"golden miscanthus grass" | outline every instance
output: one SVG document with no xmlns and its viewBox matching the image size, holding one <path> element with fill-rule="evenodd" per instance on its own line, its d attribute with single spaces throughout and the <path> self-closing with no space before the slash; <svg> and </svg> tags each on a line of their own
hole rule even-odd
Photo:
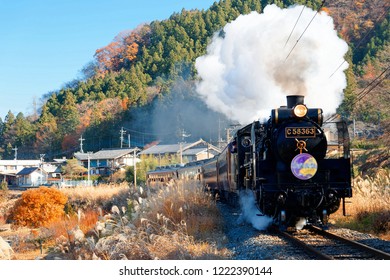
<svg viewBox="0 0 390 280">
<path fill-rule="evenodd" d="M 154 258 L 163 259 L 222 259 L 227 258 L 229 252 L 221 246 L 224 239 L 223 230 L 223 222 L 215 201 L 211 195 L 204 191 L 204 187 L 200 183 L 192 181 L 178 181 L 170 183 L 168 186 L 159 186 L 156 193 L 145 199 L 141 199 L 141 204 L 147 211 L 142 212 L 137 222 L 139 228 L 144 228 L 145 232 L 150 232 L 149 237 L 151 241 L 147 246 L 148 250 Z"/>
<path fill-rule="evenodd" d="M 365 232 L 377 234 L 386 239 L 390 240 L 390 170 L 386 169 L 382 169 L 373 176 L 359 176 L 353 179 L 353 197 L 347 200 L 346 208 L 348 216 L 344 217 L 341 209 L 332 217 L 335 221 L 337 225 L 354 229 Z"/>
<path fill-rule="evenodd" d="M 113 204 L 125 204 L 130 192 L 130 185 L 127 183 L 122 183 L 120 184 L 101 184 L 97 186 L 89 187 L 61 188 L 61 192 L 64 193 L 68 198 L 68 203 L 74 208 L 73 210 L 83 209 L 84 210 L 94 208 L 103 208 L 109 210 Z"/>
<path fill-rule="evenodd" d="M 223 248 L 224 241 L 222 220 L 214 200 L 197 182 L 173 182 L 168 186 L 140 186 L 136 189 L 127 185 L 106 186 L 63 190 L 72 202 L 73 215 L 68 215 L 62 223 L 54 224 L 50 228 L 55 240 L 55 245 L 51 247 L 49 255 L 45 258 L 82 259 L 223 259 L 228 257 L 229 251 Z M 110 210 L 104 210 L 102 204 L 111 206 Z M 93 215 L 94 209 L 98 216 Z"/>
<path fill-rule="evenodd" d="M 78 200 L 82 200 L 87 199 L 95 201 L 105 200 L 109 200 L 113 197 L 123 192 L 128 192 L 130 188 L 129 183 L 123 183 L 119 184 L 101 184 L 95 187 L 85 187 L 65 188 L 59 189 L 71 199 Z"/>
</svg>

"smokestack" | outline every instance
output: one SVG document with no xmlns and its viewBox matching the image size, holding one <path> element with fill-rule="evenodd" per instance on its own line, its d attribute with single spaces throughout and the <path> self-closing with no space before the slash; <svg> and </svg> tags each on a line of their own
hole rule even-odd
<svg viewBox="0 0 390 280">
<path fill-rule="evenodd" d="M 292 108 L 298 104 L 304 104 L 304 96 L 302 95 L 290 95 L 288 96 L 287 97 L 287 106 L 288 108 Z"/>
</svg>

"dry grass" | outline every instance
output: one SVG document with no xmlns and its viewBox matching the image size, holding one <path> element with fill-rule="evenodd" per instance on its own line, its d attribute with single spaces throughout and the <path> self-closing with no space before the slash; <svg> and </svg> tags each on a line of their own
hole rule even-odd
<svg viewBox="0 0 390 280">
<path fill-rule="evenodd" d="M 337 225 L 347 227 L 361 231 L 379 235 L 383 238 L 390 240 L 390 170 L 382 169 L 376 173 L 376 175 L 372 177 L 368 176 L 362 177 L 358 177 L 354 179 L 353 196 L 349 201 L 352 203 L 347 204 L 347 217 L 342 216 L 342 210 L 340 209 L 333 217 Z"/>
<path fill-rule="evenodd" d="M 228 257 L 229 253 L 226 249 L 219 249 L 223 238 L 221 219 L 214 201 L 198 184 L 180 182 L 167 186 L 156 186 L 151 189 L 145 187 L 134 190 L 126 184 L 118 185 L 107 185 L 98 187 L 65 189 L 60 190 L 68 197 L 67 213 L 61 221 L 53 222 L 44 228 L 31 229 L 27 228 L 14 228 L 5 234 L 0 235 L 11 242 L 14 253 L 12 259 L 33 259 L 37 258 L 54 259 L 223 259 Z M 219 240 L 218 244 L 214 240 Z"/>
<path fill-rule="evenodd" d="M 95 187 L 86 187 L 66 188 L 60 189 L 68 198 L 69 205 L 72 209 L 76 211 L 79 209 L 87 210 L 85 209 L 102 208 L 108 211 L 111 209 L 112 205 L 119 205 L 126 204 L 126 200 L 130 192 L 130 186 L 126 183 L 119 184 L 102 184 Z"/>
<path fill-rule="evenodd" d="M 216 244 L 216 240 L 223 241 L 223 229 L 222 220 L 215 202 L 203 189 L 200 185 L 194 182 L 179 182 L 173 183 L 167 187 L 161 187 L 158 193 L 149 200 L 145 202 L 150 210 L 144 215 L 143 224 L 146 230 L 154 229 L 153 236 L 153 240 L 148 247 L 150 251 L 156 258 L 163 259 L 218 259 L 225 258 L 229 255 L 228 251 L 223 249 L 219 250 L 222 244 Z"/>
</svg>

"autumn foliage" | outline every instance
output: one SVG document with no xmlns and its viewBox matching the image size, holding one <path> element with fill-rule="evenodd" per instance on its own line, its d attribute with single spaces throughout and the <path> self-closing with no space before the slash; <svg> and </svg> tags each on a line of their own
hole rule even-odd
<svg viewBox="0 0 390 280">
<path fill-rule="evenodd" d="M 35 227 L 45 226 L 61 218 L 64 213 L 64 207 L 67 201 L 67 197 L 62 193 L 59 190 L 46 187 L 41 187 L 37 189 L 30 189 L 24 192 L 19 200 L 15 204 L 11 212 L 10 218 L 14 221 L 15 224 L 24 226 Z"/>
</svg>

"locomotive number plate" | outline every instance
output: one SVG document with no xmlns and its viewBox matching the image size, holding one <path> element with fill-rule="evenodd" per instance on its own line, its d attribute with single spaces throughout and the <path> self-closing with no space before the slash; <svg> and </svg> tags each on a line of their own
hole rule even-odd
<svg viewBox="0 0 390 280">
<path fill-rule="evenodd" d="M 286 127 L 285 130 L 285 137 L 288 138 L 312 138 L 316 137 L 316 129 L 313 127 Z"/>
</svg>

